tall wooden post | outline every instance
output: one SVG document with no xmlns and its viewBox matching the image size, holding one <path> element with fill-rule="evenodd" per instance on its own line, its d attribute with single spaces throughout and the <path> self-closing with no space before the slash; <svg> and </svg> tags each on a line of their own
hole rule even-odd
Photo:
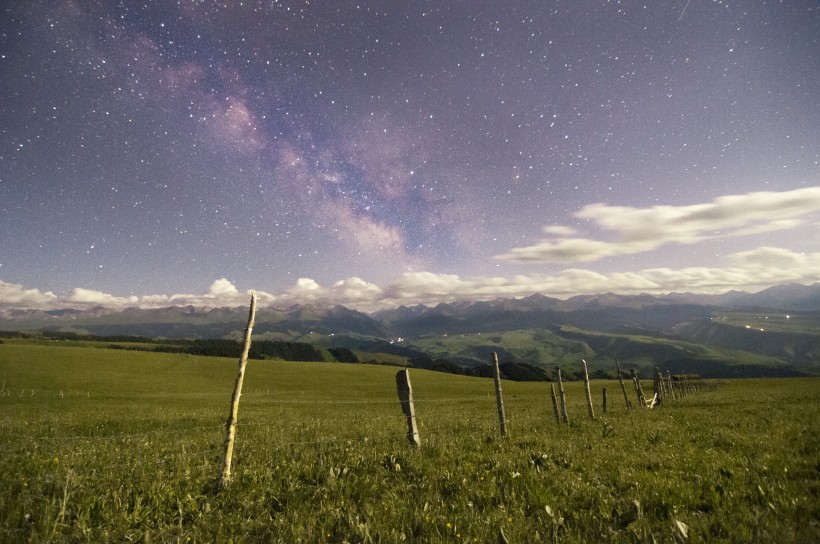
<svg viewBox="0 0 820 544">
<path fill-rule="evenodd" d="M 492 352 L 492 361 L 494 370 L 495 392 L 496 390 L 497 405 L 500 427 L 500 431 L 503 438 L 507 433 L 506 426 L 505 415 L 501 385 L 501 381 L 498 357 L 496 352 Z"/>
<path fill-rule="evenodd" d="M 585 394 L 588 408 L 588 414 L 590 419 L 595 420 L 594 408 L 591 395 L 587 364 L 585 360 L 582 358 L 583 376 Z"/>
<path fill-rule="evenodd" d="M 560 399 L 561 415 L 563 422 L 568 424 L 569 422 L 568 414 L 566 406 L 565 392 L 564 389 L 561 375 L 561 371 L 559 367 L 556 367 Z"/>
<path fill-rule="evenodd" d="M 619 383 L 624 397 L 625 403 L 627 410 L 631 409 L 632 406 L 627 394 L 623 379 L 621 369 L 616 358 L 615 363 L 617 371 Z"/>
<path fill-rule="evenodd" d="M 560 424 L 561 421 L 559 413 L 558 406 L 555 389 L 554 384 L 550 384 L 551 393 L 551 397 L 554 415 L 556 420 L 556 422 Z"/>
<path fill-rule="evenodd" d="M 409 370 L 405 369 L 398 372 L 396 376 L 398 395 L 402 405 L 402 409 L 407 418 L 408 431 L 407 438 L 410 443 L 413 447 L 419 447 L 420 443 L 419 433 L 417 429 L 412 390 L 409 374 Z"/>
<path fill-rule="evenodd" d="M 245 333 L 242 351 L 239 363 L 239 367 L 234 389 L 232 396 L 229 414 L 226 424 L 226 430 L 225 449 L 220 477 L 217 484 L 219 488 L 225 487 L 231 478 L 231 464 L 237 424 L 239 403 L 244 377 L 245 369 L 250 348 L 252 331 L 254 325 L 257 297 L 255 291 L 251 295 L 250 307 L 248 321 Z"/>
<path fill-rule="evenodd" d="M 602 402 L 603 414 L 606 415 L 607 413 L 607 390 L 605 386 L 603 389 L 602 387 Z"/>
</svg>

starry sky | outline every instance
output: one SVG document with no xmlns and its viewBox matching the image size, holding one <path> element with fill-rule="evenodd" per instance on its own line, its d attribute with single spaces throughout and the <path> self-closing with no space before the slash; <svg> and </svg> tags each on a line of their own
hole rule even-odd
<svg viewBox="0 0 820 544">
<path fill-rule="evenodd" d="M 246 301 L 248 290 L 257 289 L 262 303 L 324 302 L 365 309 L 411 304 L 543 294 L 563 298 L 578 294 L 754 291 L 782 282 L 820 282 L 820 5 L 815 1 L 608 0 L 208 1 L 4 1 L 0 14 L 0 307 L 217 305 Z"/>
</svg>

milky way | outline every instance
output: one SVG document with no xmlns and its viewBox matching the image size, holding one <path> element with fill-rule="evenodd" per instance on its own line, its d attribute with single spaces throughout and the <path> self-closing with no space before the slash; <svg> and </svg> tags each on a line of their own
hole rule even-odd
<svg viewBox="0 0 820 544">
<path fill-rule="evenodd" d="M 579 293 L 756 290 L 775 283 L 820 281 L 820 8 L 816 2 L 634 1 L 227 2 L 189 1 L 140 3 L 103 1 L 19 1 L 4 4 L 0 26 L 0 306 L 46 306 L 69 302 L 149 305 L 201 298 L 219 300 L 257 288 L 272 303 L 306 299 L 370 306 L 542 293 L 556 297 Z"/>
</svg>

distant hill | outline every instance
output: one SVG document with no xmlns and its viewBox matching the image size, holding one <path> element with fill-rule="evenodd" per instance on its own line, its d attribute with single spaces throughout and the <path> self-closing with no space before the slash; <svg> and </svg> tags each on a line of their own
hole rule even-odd
<svg viewBox="0 0 820 544">
<path fill-rule="evenodd" d="M 0 315 L 0 330 L 55 331 L 70 332 L 100 336 L 130 335 L 157 338 L 220 338 L 241 335 L 247 321 L 247 308 L 201 308 L 188 306 L 143 310 L 131 308 L 118 312 L 103 312 L 97 309 L 87 312 L 75 310 L 60 313 L 38 311 L 7 311 Z M 325 308 L 310 306 L 293 306 L 285 309 L 263 308 L 258 310 L 254 332 L 257 338 L 289 340 L 313 332 L 325 334 L 344 332 L 378 337 L 387 335 L 377 322 L 365 314 L 340 306 Z"/>
<path fill-rule="evenodd" d="M 254 339 L 303 342 L 325 349 L 350 349 L 358 353 L 358 360 L 426 365 L 444 369 L 459 367 L 480 369 L 494 350 L 504 364 L 527 365 L 524 374 L 560 365 L 570 378 L 583 357 L 600 377 L 612 374 L 615 360 L 647 372 L 656 366 L 675 371 L 695 371 L 708 376 L 772 376 L 820 374 L 820 286 L 782 285 L 753 294 L 736 292 L 710 296 L 687 294 L 622 296 L 614 294 L 578 296 L 565 301 L 536 294 L 525 298 L 406 307 L 384 310 L 369 315 L 341 306 L 298 305 L 285 308 L 264 308 L 257 311 Z M 103 336 L 131 336 L 178 339 L 240 339 L 248 317 L 246 307 L 222 308 L 173 307 L 143 310 L 131 308 L 119 312 L 99 306 L 87 310 L 67 309 L 47 311 L 20 309 L 0 310 L 0 330 L 65 332 Z"/>
<path fill-rule="evenodd" d="M 779 309 L 786 311 L 798 311 L 813 312 L 820 311 L 820 284 L 814 284 L 809 286 L 796 284 L 786 284 L 772 287 L 753 294 L 739 291 L 732 291 L 719 295 L 699 295 L 688 293 L 677 293 L 664 296 L 665 299 L 680 302 L 712 306 Z"/>
</svg>

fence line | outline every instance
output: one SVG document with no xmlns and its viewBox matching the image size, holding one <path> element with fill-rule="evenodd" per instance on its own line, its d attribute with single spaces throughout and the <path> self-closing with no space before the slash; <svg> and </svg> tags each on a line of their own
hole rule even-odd
<svg viewBox="0 0 820 544">
<path fill-rule="evenodd" d="M 398 408 L 393 414 L 383 416 L 334 414 L 333 418 L 311 418 L 301 428 L 287 429 L 267 421 L 240 421 L 235 416 L 232 423 L 234 431 L 238 428 L 253 430 L 265 429 L 265 439 L 274 443 L 266 449 L 278 450 L 306 446 L 323 447 L 328 445 L 358 442 L 375 443 L 390 442 L 398 445 L 401 441 L 401 422 L 405 417 Z M 440 416 L 424 411 L 425 407 L 455 403 L 488 403 L 485 417 L 470 420 L 471 427 L 481 429 L 479 433 L 490 432 L 492 419 L 489 406 L 496 399 L 502 437 L 506 434 L 505 420 L 500 392 L 500 377 L 495 375 L 496 394 L 495 399 L 488 389 L 487 394 L 467 397 L 423 397 L 415 399 L 415 404 L 421 408 L 420 414 L 413 413 L 413 421 L 417 418 L 423 423 L 421 437 L 416 430 L 415 445 L 452 436 L 440 422 Z M 224 429 L 224 423 L 213 423 L 205 425 L 178 425 L 173 427 L 152 429 L 141 432 L 101 436 L 97 435 L 22 437 L 21 448 L 4 450 L 8 454 L 30 449 L 31 443 L 50 444 L 77 442 L 101 442 L 112 443 L 120 441 L 125 445 L 132 441 L 171 434 L 189 433 L 191 442 L 196 440 L 195 433 L 208 429 Z M 191 452 L 186 450 L 184 442 L 179 450 L 172 444 L 162 444 L 150 450 L 156 457 L 143 463 L 132 460 L 110 463 L 106 467 L 130 466 L 136 469 L 150 465 L 155 466 L 182 460 L 202 459 L 202 463 L 207 464 L 219 453 L 218 439 L 206 438 L 213 443 L 207 449 Z M 274 405 L 295 405 L 326 406 L 401 405 L 401 399 L 384 397 L 323 400 L 284 398 L 259 391 L 250 392 L 257 401 L 269 397 Z M 660 389 L 666 384 L 659 380 L 660 372 L 656 369 L 655 394 L 665 395 L 667 400 L 689 396 L 713 388 L 712 384 L 707 385 L 700 381 L 689 380 L 689 376 L 679 376 L 675 384 L 669 375 L 669 392 Z M 548 420 L 549 412 L 545 403 L 547 392 L 545 387 L 542 395 L 512 395 L 514 408 L 535 400 L 540 409 L 524 411 L 518 421 L 526 422 L 534 418 Z M 316 438 L 315 433 L 325 425 L 333 425 L 343 419 L 361 421 L 368 424 L 361 434 L 341 436 L 330 434 Z M 70 462 L 84 463 L 90 452 L 55 449 L 55 454 Z M 247 439 L 236 442 L 237 455 L 249 449 L 253 450 L 259 434 L 252 431 L 247 434 Z M 563 420 L 568 423 L 564 388 L 557 368 Z M 594 418 L 588 378 L 583 383 L 590 419 Z M 384 430 L 385 425 L 379 425 L 383 432 L 373 433 L 372 429 L 376 421 L 396 422 L 396 429 Z M 644 400 L 641 382 L 633 369 L 632 374 L 638 398 Z M 296 438 L 303 432 L 312 434 L 310 439 L 303 440 Z M 558 420 L 556 399 L 553 392 L 553 412 Z M 213 396 L 219 394 L 215 393 L 192 396 Z M 265 403 L 253 405 L 257 410 Z M 631 403 L 626 395 L 627 410 Z M 30 389 L 31 397 L 35 397 L 34 389 Z M 69 398 L 76 391 L 68 390 Z M 295 395 L 292 391 L 280 395 Z M 157 394 L 145 394 L 146 399 Z M 681 394 L 675 395 L 675 389 L 679 389 Z M 622 392 L 626 392 L 621 379 Z M 182 393 L 183 398 L 191 397 Z"/>
<path fill-rule="evenodd" d="M 148 437 L 156 435 L 173 434 L 182 431 L 194 431 L 208 429 L 224 428 L 224 423 L 215 423 L 192 426 L 182 425 L 169 428 L 157 428 L 134 433 L 117 434 L 105 436 L 93 435 L 58 436 L 49 436 L 29 437 L 34 441 L 114 441 Z M 279 400 L 276 404 L 327 405 L 347 405 L 392 404 L 400 407 L 400 400 L 395 399 L 345 400 Z M 417 406 L 464 402 L 481 402 L 489 405 L 494 404 L 496 399 L 489 392 L 487 396 L 457 397 L 434 398 L 414 397 L 414 401 Z M 371 422 L 375 419 L 402 421 L 405 417 L 398 412 L 394 414 L 375 418 L 371 415 L 362 416 L 358 415 L 334 414 L 333 419 L 357 420 Z M 529 401 L 543 402 L 547 397 L 549 393 L 545 391 L 544 395 L 515 395 L 511 397 L 513 404 Z M 252 427 L 271 426 L 269 422 L 242 421 L 241 419 L 236 422 L 238 427 Z M 421 413 L 415 416 L 420 420 L 431 420 L 437 417 L 433 415 Z M 711 384 L 706 387 L 712 389 Z M 692 387 L 690 383 L 690 396 Z M 255 405 L 255 410 L 260 407 Z M 545 407 L 545 413 L 549 413 Z"/>
</svg>

